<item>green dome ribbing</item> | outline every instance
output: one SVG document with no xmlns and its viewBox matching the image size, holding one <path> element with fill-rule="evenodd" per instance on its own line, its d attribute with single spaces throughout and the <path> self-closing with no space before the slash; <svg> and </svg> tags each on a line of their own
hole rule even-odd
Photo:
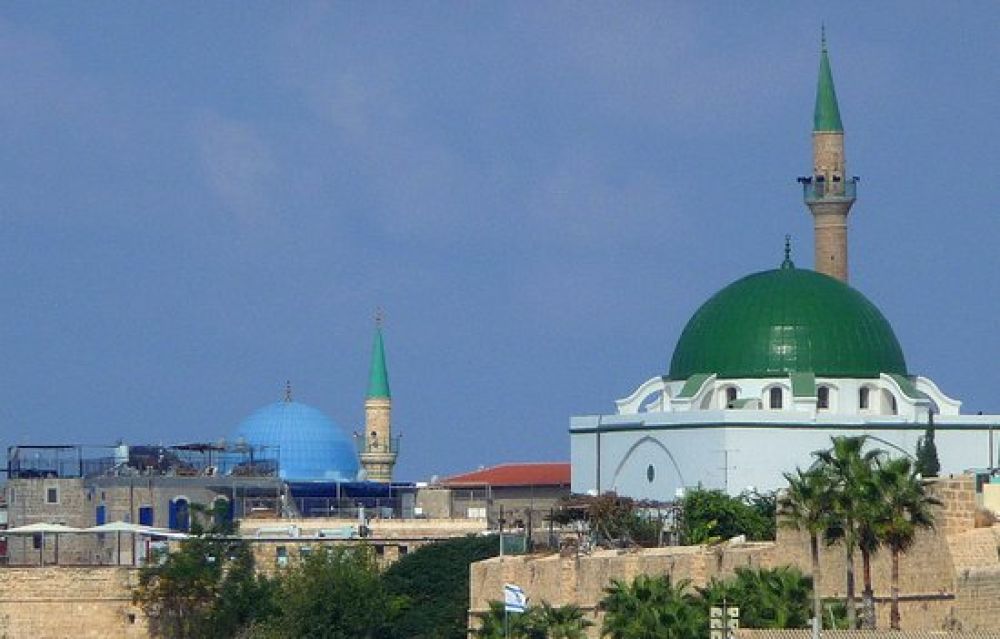
<svg viewBox="0 0 1000 639">
<path fill-rule="evenodd" d="M 706 302 L 689 320 L 676 345 L 670 365 L 669 378 L 682 381 L 696 374 L 716 374 L 721 378 L 779 377 L 794 372 L 808 372 L 827 377 L 872 378 L 884 373 L 906 375 L 906 365 L 902 350 L 889 323 L 877 308 L 859 292 L 836 279 L 813 271 L 786 267 L 750 275 L 727 286 Z"/>
<path fill-rule="evenodd" d="M 843 128 L 830 65 L 824 37 L 821 55 L 814 116 L 814 132 L 843 132 Z"/>
<path fill-rule="evenodd" d="M 385 361 L 384 347 L 381 328 L 377 326 L 375 334 L 372 352 L 368 390 L 366 396 L 368 398 L 391 398 L 387 369 Z"/>
</svg>

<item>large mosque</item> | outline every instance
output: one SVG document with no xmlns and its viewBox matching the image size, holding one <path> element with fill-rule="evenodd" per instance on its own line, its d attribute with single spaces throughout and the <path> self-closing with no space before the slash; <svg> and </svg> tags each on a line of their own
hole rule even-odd
<svg viewBox="0 0 1000 639">
<path fill-rule="evenodd" d="M 232 434 L 234 441 L 242 441 L 259 448 L 276 452 L 278 459 L 278 472 L 281 479 L 290 482 L 348 482 L 363 481 L 391 483 L 398 450 L 398 437 L 392 437 L 391 420 L 391 396 L 380 317 L 377 318 L 371 357 L 368 387 L 365 400 L 365 426 L 363 432 L 350 435 L 318 409 L 293 400 L 290 384 L 286 388 L 283 400 L 260 408 L 240 423 Z"/>
<path fill-rule="evenodd" d="M 856 197 L 857 178 L 847 174 L 843 128 L 824 37 L 820 61 L 813 130 L 813 167 L 811 176 L 799 179 L 814 222 L 815 271 L 794 265 L 786 239 L 785 257 L 778 268 L 748 275 L 723 288 L 694 312 L 677 341 L 667 373 L 648 378 L 630 396 L 617 400 L 614 414 L 571 417 L 570 426 L 573 493 L 613 491 L 637 498 L 670 499 L 685 488 L 698 485 L 738 493 L 747 489 L 770 490 L 784 485 L 783 472 L 811 463 L 813 451 L 828 447 L 832 435 L 865 434 L 890 453 L 912 455 L 918 440 L 932 423 L 943 473 L 993 466 L 993 426 L 1000 424 L 999 415 L 962 415 L 960 401 L 945 394 L 930 378 L 910 371 L 891 325 L 872 302 L 848 284 L 848 216 Z"/>
</svg>

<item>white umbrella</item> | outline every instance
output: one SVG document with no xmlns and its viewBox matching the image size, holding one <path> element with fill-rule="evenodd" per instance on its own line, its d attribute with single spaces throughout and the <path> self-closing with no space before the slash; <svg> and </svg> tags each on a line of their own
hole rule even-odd
<svg viewBox="0 0 1000 639">
<path fill-rule="evenodd" d="M 13 534 L 61 533 L 81 533 L 85 530 L 56 523 L 40 522 L 8 529 L 2 532 L 6 535 Z"/>
<path fill-rule="evenodd" d="M 82 529 L 55 523 L 40 522 L 21 526 L 3 531 L 5 535 L 15 535 L 40 534 L 42 542 L 39 547 L 39 564 L 43 563 L 44 541 L 45 534 L 53 534 L 55 539 L 55 561 L 58 566 L 58 545 L 59 534 L 64 533 L 79 533 L 84 532 Z"/>
<path fill-rule="evenodd" d="M 105 533 L 109 532 L 144 533 L 148 533 L 151 527 L 122 521 L 115 521 L 91 527 L 86 529 L 85 532 Z"/>
<path fill-rule="evenodd" d="M 121 532 L 129 533 L 133 535 L 132 542 L 133 564 L 136 545 L 134 534 L 147 532 L 148 527 L 141 525 L 123 521 L 113 521 L 86 529 L 86 532 L 102 533 L 116 533 L 116 553 L 118 565 L 121 565 Z"/>
</svg>

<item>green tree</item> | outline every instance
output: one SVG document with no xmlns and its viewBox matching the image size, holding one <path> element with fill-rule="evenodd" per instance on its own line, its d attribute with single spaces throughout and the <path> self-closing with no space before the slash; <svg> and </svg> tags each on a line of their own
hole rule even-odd
<svg viewBox="0 0 1000 639">
<path fill-rule="evenodd" d="M 779 509 L 783 526 L 806 532 L 809 537 L 813 599 L 813 617 L 823 620 L 822 602 L 819 589 L 821 574 L 819 546 L 820 537 L 827 529 L 832 497 L 826 475 L 819 467 L 804 471 L 796 469 L 795 474 L 785 472 L 784 476 L 788 483 L 788 487 L 779 500 Z"/>
<path fill-rule="evenodd" d="M 924 436 L 918 439 L 916 451 L 916 467 L 918 472 L 924 477 L 936 477 L 941 469 L 935 442 L 935 432 L 932 420 L 926 430 Z"/>
<path fill-rule="evenodd" d="M 255 575 L 252 554 L 246 542 L 234 537 L 235 528 L 227 518 L 216 518 L 214 512 L 197 505 L 192 505 L 191 537 L 181 541 L 177 550 L 143 568 L 133 598 L 150 618 L 152 633 L 157 636 L 187 639 L 226 637 L 234 636 L 253 623 L 273 613 L 273 585 L 268 579 Z"/>
<path fill-rule="evenodd" d="M 845 604 L 849 626 L 854 629 L 857 625 L 856 590 L 854 567 L 854 557 L 860 543 L 863 531 L 859 521 L 865 517 L 867 486 L 866 482 L 875 459 L 882 455 L 882 451 L 875 449 L 865 451 L 866 437 L 834 436 L 831 449 L 814 452 L 829 483 L 832 495 L 829 525 L 825 536 L 828 543 L 843 542 L 845 548 L 846 590 Z"/>
<path fill-rule="evenodd" d="M 494 536 L 469 536 L 428 544 L 403 557 L 387 569 L 383 575 L 383 582 L 388 593 L 406 598 L 411 602 L 408 611 L 395 625 L 394 636 L 409 639 L 465 639 L 469 604 L 469 567 L 471 563 L 498 555 L 498 539 Z"/>
<path fill-rule="evenodd" d="M 941 502 L 926 494 L 924 485 L 915 468 L 907 458 L 894 458 L 880 464 L 878 470 L 880 476 L 881 498 L 885 507 L 885 516 L 878 524 L 877 532 L 891 552 L 891 600 L 890 627 L 894 630 L 900 630 L 899 595 L 899 557 L 912 546 L 917 530 L 933 528 L 934 522 L 931 507 Z"/>
<path fill-rule="evenodd" d="M 583 612 L 578 606 L 568 605 L 557 607 L 543 601 L 539 607 L 533 607 L 525 620 L 528 627 L 528 636 L 536 636 L 540 639 L 585 639 L 587 635 L 586 629 L 593 626 L 593 622 L 585 618 Z"/>
<path fill-rule="evenodd" d="M 689 590 L 687 581 L 680 581 L 675 587 L 668 576 L 657 576 L 639 575 L 630 584 L 615 579 L 605 590 L 605 596 L 599 606 L 605 613 L 601 636 L 609 636 L 613 639 L 702 639 L 708 626 L 704 609 Z"/>
<path fill-rule="evenodd" d="M 810 617 L 812 582 L 796 568 L 785 566 L 769 569 L 737 568 L 734 581 L 735 599 L 741 606 L 741 624 L 751 628 L 800 628 L 806 626 Z"/>
<path fill-rule="evenodd" d="M 472 636 L 479 639 L 535 639 L 531 634 L 537 632 L 530 627 L 533 622 L 533 612 L 531 608 L 526 613 L 506 613 L 504 603 L 500 601 L 489 601 L 489 611 L 474 614 L 478 621 L 478 627 L 472 631 Z"/>
<path fill-rule="evenodd" d="M 710 538 L 728 539 L 742 534 L 750 540 L 770 540 L 775 538 L 774 496 L 763 496 L 756 493 L 745 493 L 738 497 L 732 497 L 720 490 L 697 489 L 686 492 L 681 504 L 683 515 L 681 526 L 681 534 L 684 544 L 704 543 Z"/>
<path fill-rule="evenodd" d="M 406 598 L 390 594 L 385 588 L 379 575 L 372 548 L 361 545 L 348 547 L 320 548 L 281 576 L 276 595 L 277 615 L 254 629 L 253 636 L 263 638 L 308 637 L 318 639 L 381 639 L 391 637 L 395 625 L 407 607 Z"/>
</svg>

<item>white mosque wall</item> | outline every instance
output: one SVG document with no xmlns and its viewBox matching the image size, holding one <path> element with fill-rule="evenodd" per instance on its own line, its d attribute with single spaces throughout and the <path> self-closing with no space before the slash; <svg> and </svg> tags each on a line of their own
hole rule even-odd
<svg viewBox="0 0 1000 639">
<path fill-rule="evenodd" d="M 928 397 L 909 397 L 890 375 L 882 375 L 878 378 L 837 378 L 817 377 L 815 383 L 817 388 L 824 387 L 828 388 L 829 405 L 826 409 L 818 406 L 816 397 L 793 397 L 790 377 L 721 379 L 713 375 L 708 377 L 699 389 L 689 397 L 680 396 L 686 381 L 666 381 L 659 377 L 653 377 L 639 385 L 629 396 L 615 401 L 618 415 L 641 415 L 647 413 L 667 412 L 710 411 L 726 409 L 728 403 L 727 390 L 734 389 L 738 400 L 752 400 L 756 408 L 770 408 L 770 389 L 779 387 L 782 391 L 782 410 L 805 411 L 814 415 L 850 415 L 864 417 L 883 415 L 900 416 L 910 421 L 925 422 L 932 407 L 938 415 L 949 417 L 959 415 L 961 402 L 944 394 L 933 381 L 925 377 L 915 377 L 914 382 L 917 389 Z M 864 387 L 868 389 L 868 407 L 861 406 L 861 392 Z"/>
<path fill-rule="evenodd" d="M 647 425 L 640 422 L 602 425 L 598 455 L 598 435 L 594 430 L 601 421 L 615 416 L 573 418 L 571 434 L 572 490 L 577 493 L 613 491 L 639 499 L 674 500 L 679 489 L 701 486 L 710 489 L 721 489 L 735 495 L 751 487 L 761 491 L 776 490 L 786 485 L 782 473 L 809 466 L 814 460 L 813 451 L 829 448 L 832 436 L 865 434 L 872 438 L 872 445 L 884 449 L 892 455 L 912 455 L 925 428 L 899 423 L 853 425 L 849 427 L 822 424 L 768 425 L 763 423 L 742 425 Z M 955 473 L 989 466 L 990 435 L 984 423 L 967 423 L 935 426 L 935 438 L 943 473 Z M 999 431 L 994 443 L 1000 443 Z"/>
</svg>

